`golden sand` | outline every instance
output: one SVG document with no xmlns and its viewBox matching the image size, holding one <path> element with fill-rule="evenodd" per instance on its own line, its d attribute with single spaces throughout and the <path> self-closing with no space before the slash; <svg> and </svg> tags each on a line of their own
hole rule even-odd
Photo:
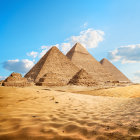
<svg viewBox="0 0 140 140">
<path fill-rule="evenodd" d="M 140 85 L 132 85 L 127 87 L 120 87 L 107 89 L 93 90 L 92 88 L 74 87 L 76 88 L 66 87 L 57 88 L 37 87 L 38 86 L 32 87 L 21 88 L 9 87 L 0 87 L 0 140 L 62 140 L 87 140 L 85 139 L 94 140 L 126 140 L 140 140 Z M 82 94 L 71 93 L 76 92 L 80 93 Z M 90 95 L 83 95 L 85 94 L 92 94 Z"/>
</svg>

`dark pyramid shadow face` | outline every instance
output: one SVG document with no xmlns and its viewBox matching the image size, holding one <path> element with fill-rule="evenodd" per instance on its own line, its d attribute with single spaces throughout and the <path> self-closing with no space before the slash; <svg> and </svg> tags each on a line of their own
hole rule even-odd
<svg viewBox="0 0 140 140">
<path fill-rule="evenodd" d="M 75 65 L 81 69 L 83 69 L 91 75 L 94 80 L 99 82 L 112 81 L 113 79 L 112 75 L 106 71 L 98 61 L 86 50 L 87 49 L 83 47 L 80 43 L 76 43 L 73 47 L 66 55 Z"/>
<path fill-rule="evenodd" d="M 44 75 L 49 73 L 53 73 L 53 75 L 56 75 L 55 79 L 60 79 L 60 81 L 63 81 L 63 84 L 67 84 L 70 79 L 79 71 L 79 68 L 77 67 L 56 47 L 52 47 L 35 65 L 25 76 L 26 78 L 30 79 L 35 82 L 39 82 L 39 79 L 43 77 Z M 58 76 L 60 77 L 57 77 Z"/>
<path fill-rule="evenodd" d="M 103 58 L 100 62 L 103 67 L 110 73 L 111 73 L 115 80 L 118 81 L 122 81 L 131 82 L 122 72 L 113 65 L 110 61 L 105 58 Z"/>
</svg>

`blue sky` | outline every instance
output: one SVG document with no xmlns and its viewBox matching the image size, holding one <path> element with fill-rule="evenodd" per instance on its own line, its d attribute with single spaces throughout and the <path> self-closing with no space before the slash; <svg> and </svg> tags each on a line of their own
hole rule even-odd
<svg viewBox="0 0 140 140">
<path fill-rule="evenodd" d="M 30 69 L 45 52 L 53 45 L 58 46 L 60 50 L 66 53 L 75 42 L 78 41 L 85 46 L 88 50 L 98 61 L 105 57 L 111 61 L 115 65 L 126 75 L 132 80 L 136 82 L 140 82 L 140 36 L 140 27 L 139 29 L 140 21 L 140 10 L 139 8 L 140 4 L 140 0 L 0 0 L 0 49 L 1 47 L 0 56 L 0 78 L 7 76 L 13 71 L 22 72 L 23 74 Z"/>
</svg>

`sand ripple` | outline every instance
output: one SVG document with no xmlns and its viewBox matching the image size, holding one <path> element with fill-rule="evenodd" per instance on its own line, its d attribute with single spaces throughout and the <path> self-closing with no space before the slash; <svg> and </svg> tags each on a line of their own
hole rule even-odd
<svg viewBox="0 0 140 140">
<path fill-rule="evenodd" d="M 8 88 L 9 93 L 7 93 L 7 89 L 3 89 L 3 92 L 0 92 L 0 110 L 0 140 L 87 140 L 85 139 L 94 140 L 126 140 L 140 140 L 140 98 L 124 98 L 106 97 L 75 94 L 67 92 L 63 92 L 51 90 L 46 90 L 26 88 L 24 89 L 12 88 Z"/>
</svg>

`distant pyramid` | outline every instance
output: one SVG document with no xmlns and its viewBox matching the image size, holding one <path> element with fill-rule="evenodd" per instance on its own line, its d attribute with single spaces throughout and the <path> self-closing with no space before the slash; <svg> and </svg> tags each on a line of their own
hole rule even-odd
<svg viewBox="0 0 140 140">
<path fill-rule="evenodd" d="M 91 76 L 83 69 L 80 70 L 80 71 L 76 73 L 77 74 L 73 76 L 73 77 L 69 82 L 70 85 L 74 85 L 87 86 L 93 86 L 97 84 L 92 78 L 92 76 Z"/>
<path fill-rule="evenodd" d="M 93 56 L 89 54 L 87 50 L 80 44 L 78 43 L 76 43 L 73 47 L 66 55 L 75 65 L 81 69 L 81 68 L 85 70 L 94 78 L 92 79 L 96 79 L 97 82 L 101 81 L 102 82 L 109 81 L 113 81 L 113 79 L 112 75 L 107 72 L 102 66 Z"/>
<path fill-rule="evenodd" d="M 130 82 L 130 80 L 120 71 L 109 61 L 105 58 L 100 61 L 100 62 L 105 69 L 110 73 L 111 73 L 115 80 L 118 81 L 123 81 Z"/>
<path fill-rule="evenodd" d="M 58 48 L 54 46 L 45 54 L 25 76 L 27 78 L 36 83 L 39 82 L 40 78 L 44 78 L 42 77 L 46 74 L 47 77 L 48 73 L 54 73 L 56 80 L 58 75 L 59 75 L 59 79 L 63 84 L 67 84 L 72 77 L 79 71 L 79 68 L 74 65 L 62 52 L 60 52 Z"/>
<path fill-rule="evenodd" d="M 19 73 L 15 73 L 13 72 L 10 76 L 5 79 L 2 83 L 3 86 L 19 86 L 20 87 L 25 86 L 29 86 L 32 84 L 28 82 L 26 78 L 22 77 L 23 76 Z"/>
</svg>

